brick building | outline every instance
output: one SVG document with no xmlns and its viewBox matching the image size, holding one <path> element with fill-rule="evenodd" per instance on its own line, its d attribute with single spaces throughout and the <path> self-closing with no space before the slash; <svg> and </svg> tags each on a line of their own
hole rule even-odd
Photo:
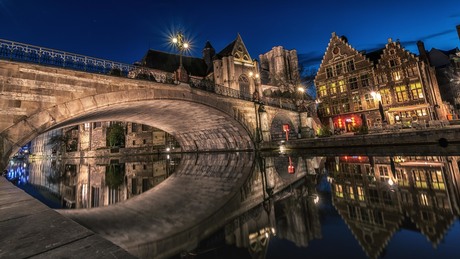
<svg viewBox="0 0 460 259">
<path fill-rule="evenodd" d="M 324 124 L 342 131 L 349 132 L 362 125 L 372 126 L 378 123 L 399 124 L 404 127 L 409 126 L 413 122 L 447 119 L 448 110 L 442 102 L 434 69 L 421 58 L 403 48 L 399 42 L 389 39 L 384 48 L 369 52 L 356 50 L 348 42 L 345 36 L 340 37 L 333 33 L 315 79 L 315 84 L 317 88 L 317 97 L 320 102 L 318 112 Z"/>
</svg>

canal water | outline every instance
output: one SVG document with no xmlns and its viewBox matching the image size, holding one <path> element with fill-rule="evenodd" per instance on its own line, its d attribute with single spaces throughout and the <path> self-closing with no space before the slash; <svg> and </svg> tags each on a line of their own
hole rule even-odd
<svg viewBox="0 0 460 259">
<path fill-rule="evenodd" d="M 460 186 L 459 156 L 364 156 L 360 155 L 294 156 L 272 154 L 263 156 L 254 154 L 253 170 L 235 193 L 239 201 L 236 207 L 234 202 L 223 221 L 212 220 L 214 232 L 205 235 L 194 246 L 182 251 L 174 251 L 166 257 L 179 258 L 413 258 L 460 258 L 460 223 L 458 217 L 460 213 Z M 207 174 L 198 177 L 210 177 L 225 164 L 231 165 L 232 161 L 221 161 L 233 157 L 213 154 L 163 154 L 151 156 L 135 156 L 111 158 L 58 159 L 54 158 L 41 159 L 24 157 L 11 160 L 6 175 L 9 180 L 51 208 L 70 210 L 93 209 L 123 203 L 133 198 L 141 198 L 156 188 L 160 188 L 174 172 L 187 170 L 180 166 L 193 164 L 200 159 L 207 161 Z M 206 224 L 207 218 L 198 220 Z"/>
</svg>

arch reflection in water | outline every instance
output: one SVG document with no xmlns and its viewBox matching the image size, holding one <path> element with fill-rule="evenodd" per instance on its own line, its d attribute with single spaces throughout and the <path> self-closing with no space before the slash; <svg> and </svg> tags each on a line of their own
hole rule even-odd
<svg viewBox="0 0 460 259">
<path fill-rule="evenodd" d="M 76 209 L 97 207 L 111 205 L 128 199 L 147 191 L 162 182 L 173 173 L 176 167 L 180 162 L 180 155 L 170 155 L 156 156 L 131 156 L 121 157 L 117 159 L 101 158 L 69 159 L 34 159 L 29 161 L 21 159 L 11 160 L 8 171 L 7 178 L 20 186 L 27 184 L 32 186 L 39 192 L 46 196 L 52 195 L 61 203 L 52 207 L 59 208 L 72 208 Z"/>
</svg>

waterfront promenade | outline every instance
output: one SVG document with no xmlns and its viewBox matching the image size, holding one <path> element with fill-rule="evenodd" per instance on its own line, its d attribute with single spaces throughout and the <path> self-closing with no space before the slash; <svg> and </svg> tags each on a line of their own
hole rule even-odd
<svg viewBox="0 0 460 259">
<path fill-rule="evenodd" d="M 0 177 L 0 258 L 111 258 L 135 258 L 124 250 L 119 247 L 73 221 L 63 216 L 57 212 L 43 204 L 6 180 L 4 177 Z"/>
</svg>

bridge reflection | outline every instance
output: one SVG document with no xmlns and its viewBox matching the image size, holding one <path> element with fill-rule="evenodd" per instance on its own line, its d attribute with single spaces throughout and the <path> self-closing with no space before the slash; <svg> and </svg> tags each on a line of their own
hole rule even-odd
<svg viewBox="0 0 460 259">
<path fill-rule="evenodd" d="M 315 240 L 320 240 L 329 235 L 334 235 L 329 228 L 325 228 L 325 212 L 334 208 L 356 239 L 342 241 L 350 247 L 357 241 L 363 250 L 352 252 L 359 256 L 363 252 L 370 258 L 376 258 L 385 253 L 388 245 L 396 233 L 402 230 L 410 230 L 427 238 L 434 247 L 438 247 L 460 214 L 460 200 L 458 157 L 434 156 L 380 156 L 376 157 L 360 156 L 296 157 L 292 159 L 295 170 L 294 175 L 288 172 L 289 156 L 256 156 L 252 153 L 223 153 L 219 154 L 186 154 L 168 159 L 150 156 L 123 158 L 116 162 L 123 165 L 124 175 L 120 189 L 124 191 L 116 205 L 88 209 L 66 210 L 60 212 L 142 258 L 155 257 L 163 258 L 179 254 L 183 257 L 199 257 L 213 251 L 214 256 L 224 255 L 223 247 L 237 247 L 247 256 L 254 258 L 263 258 L 274 249 L 271 243 L 286 240 L 300 248 L 306 248 Z M 82 163 L 67 161 L 61 167 L 69 178 L 60 181 L 59 188 L 53 185 L 51 180 L 38 174 L 34 170 L 48 168 L 44 175 L 53 175 L 53 166 L 49 167 L 42 164 L 31 164 L 29 175 L 17 178 L 45 186 L 50 190 L 66 190 L 72 183 L 77 183 L 74 197 L 65 192 L 61 194 L 66 205 L 70 196 L 75 198 L 75 208 L 88 208 L 110 204 L 107 198 L 97 205 L 91 197 L 85 204 L 78 197 L 85 189 L 81 186 L 87 184 L 91 195 L 95 195 L 95 186 L 100 185 L 115 161 L 88 161 Z M 171 167 L 162 171 L 161 176 L 168 179 L 154 185 L 157 175 L 154 163 Z M 85 167 L 90 164 L 92 176 L 76 176 L 89 173 Z M 110 192 L 103 194 L 99 192 L 99 197 L 110 196 Z M 134 182 L 143 184 L 133 185 L 133 178 L 141 179 Z M 106 180 L 104 189 L 111 190 Z M 73 176 L 76 167 L 80 172 Z M 142 169 L 133 173 L 133 168 Z"/>
</svg>

